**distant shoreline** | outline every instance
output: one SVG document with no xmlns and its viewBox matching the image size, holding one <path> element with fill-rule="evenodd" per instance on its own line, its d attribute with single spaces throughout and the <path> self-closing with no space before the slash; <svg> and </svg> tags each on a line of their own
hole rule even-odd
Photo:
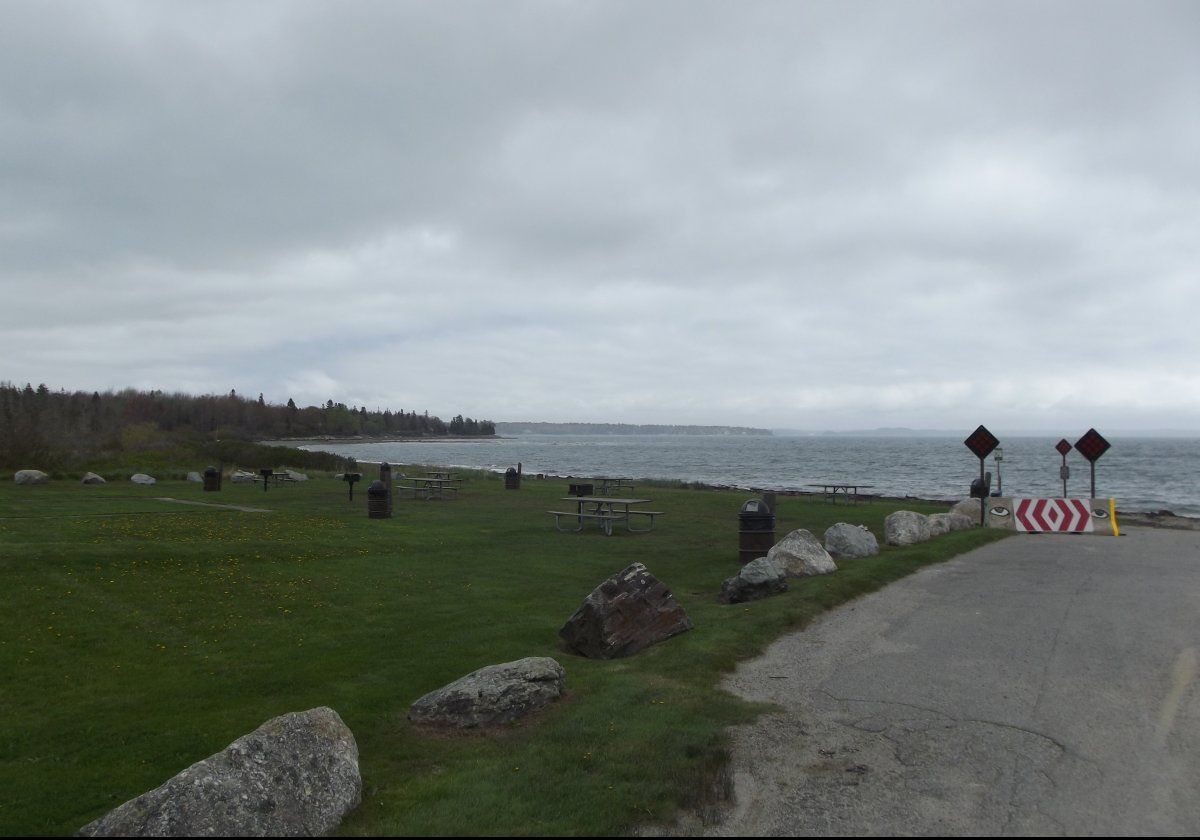
<svg viewBox="0 0 1200 840">
<path fill-rule="evenodd" d="M 316 438 L 309 437 L 301 438 L 289 438 L 254 441 L 260 445 L 273 446 L 314 446 L 331 443 L 345 444 L 388 443 L 437 443 L 450 441 L 459 442 L 488 441 L 508 439 L 505 435 L 477 435 L 473 436 L 457 435 L 425 436 L 393 436 L 383 437 L 367 437 L 363 436 L 341 437 L 332 436 Z"/>
</svg>

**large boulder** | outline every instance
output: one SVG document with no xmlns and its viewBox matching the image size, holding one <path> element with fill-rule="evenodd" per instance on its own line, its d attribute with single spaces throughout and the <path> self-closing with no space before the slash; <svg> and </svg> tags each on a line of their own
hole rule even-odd
<svg viewBox="0 0 1200 840">
<path fill-rule="evenodd" d="M 977 525 L 981 524 L 981 506 L 979 498 L 966 498 L 954 504 L 951 508 L 950 513 L 960 514 L 966 516 L 970 521 L 972 525 Z"/>
<path fill-rule="evenodd" d="M 971 518 L 960 513 L 935 513 L 928 516 L 930 526 L 931 536 L 936 536 L 953 531 L 964 530 L 972 528 L 974 524 Z"/>
<path fill-rule="evenodd" d="M 189 767 L 156 788 L 125 803 L 80 830 L 81 836 L 311 836 L 331 833 L 362 800 L 357 746 L 352 734 L 334 710 L 320 707 L 275 718 L 231 743 L 226 749 Z"/>
<path fill-rule="evenodd" d="M 885 540 L 889 545 L 898 546 L 906 546 L 926 541 L 931 538 L 931 530 L 928 516 L 912 511 L 902 510 L 894 512 L 886 517 L 884 525 L 885 535 Z"/>
<path fill-rule="evenodd" d="M 186 477 L 186 481 L 193 483 L 203 483 L 203 477 L 199 472 L 193 471 L 188 472 Z"/>
<path fill-rule="evenodd" d="M 831 556 L 811 532 L 798 528 L 787 535 L 770 549 L 767 556 L 787 577 L 798 577 L 831 573 L 836 571 L 837 567 Z"/>
<path fill-rule="evenodd" d="M 692 622 L 666 586 L 656 578 L 640 563 L 634 563 L 595 588 L 558 632 L 568 650 L 589 658 L 608 659 L 627 656 L 692 628 Z"/>
<path fill-rule="evenodd" d="M 287 479 L 293 481 L 305 481 L 309 480 L 308 476 L 304 473 L 293 470 L 287 470 L 286 473 Z"/>
<path fill-rule="evenodd" d="M 87 472 L 81 480 L 81 483 L 85 485 L 94 485 L 105 484 L 106 482 L 104 478 L 92 472 Z"/>
<path fill-rule="evenodd" d="M 231 482 L 236 483 L 254 483 L 258 480 L 258 476 L 253 473 L 239 469 L 231 472 L 230 477 Z"/>
<path fill-rule="evenodd" d="M 725 604 L 740 603 L 762 599 L 786 591 L 788 587 L 786 575 L 770 558 L 762 557 L 749 562 L 740 570 L 739 574 L 724 581 L 718 601 Z"/>
<path fill-rule="evenodd" d="M 837 523 L 827 528 L 824 534 L 824 547 L 833 558 L 840 559 L 844 558 L 851 559 L 872 556 L 879 553 L 878 541 L 872 532 L 864 526 L 845 523 Z"/>
<path fill-rule="evenodd" d="M 21 485 L 32 485 L 48 483 L 50 479 L 49 475 L 42 471 L 33 469 L 27 470 L 19 470 L 14 475 L 14 483 Z"/>
<path fill-rule="evenodd" d="M 136 484 L 143 485 L 152 485 L 156 483 L 156 479 L 146 474 L 140 473 L 130 476 L 130 481 Z"/>
<path fill-rule="evenodd" d="M 516 661 L 482 668 L 422 697 L 411 705 L 408 715 L 409 720 L 422 725 L 453 728 L 474 728 L 506 723 L 544 708 L 562 695 L 565 684 L 565 670 L 556 660 L 546 657 L 530 657 Z"/>
</svg>

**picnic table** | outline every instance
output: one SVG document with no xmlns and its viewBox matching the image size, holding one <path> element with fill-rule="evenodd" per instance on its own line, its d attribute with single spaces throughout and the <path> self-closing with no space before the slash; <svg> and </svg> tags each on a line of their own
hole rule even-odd
<svg viewBox="0 0 1200 840">
<path fill-rule="evenodd" d="M 821 488 L 826 502 L 837 503 L 839 493 L 850 503 L 855 504 L 863 497 L 869 494 L 860 494 L 860 489 L 872 489 L 874 485 L 857 484 L 845 482 L 828 482 L 826 483 L 813 483 L 806 486 Z"/>
<path fill-rule="evenodd" d="M 454 478 L 453 474 L 448 471 L 442 470 L 432 470 L 430 471 L 425 471 L 424 475 L 432 479 L 437 479 L 458 481 L 462 479 Z"/>
<path fill-rule="evenodd" d="M 396 483 L 396 487 L 403 490 L 412 490 L 414 498 L 423 498 L 427 500 L 438 499 L 456 499 L 458 494 L 460 479 L 431 477 L 414 477 L 406 479 L 412 483 L 406 484 Z"/>
<path fill-rule="evenodd" d="M 633 479 L 629 477 L 596 477 L 592 481 L 599 485 L 599 495 L 603 496 L 607 496 L 612 493 L 622 490 L 633 490 L 634 486 Z"/>
<path fill-rule="evenodd" d="M 663 511 L 652 511 L 634 507 L 653 501 L 648 499 L 625 498 L 602 496 L 568 496 L 561 500 L 576 502 L 576 510 L 572 512 L 564 511 L 548 511 L 555 519 L 556 530 L 563 532 L 581 532 L 588 520 L 596 522 L 607 537 L 611 536 L 614 522 L 624 522 L 628 531 L 635 532 L 646 532 L 653 529 L 656 516 L 663 515 Z M 646 517 L 647 527 L 633 527 L 634 517 Z M 576 520 L 576 528 L 563 528 L 563 517 Z"/>
</svg>

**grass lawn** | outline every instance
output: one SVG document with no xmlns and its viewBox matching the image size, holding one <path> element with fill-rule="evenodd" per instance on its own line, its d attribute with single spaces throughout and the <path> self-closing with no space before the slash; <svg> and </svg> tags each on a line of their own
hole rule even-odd
<svg viewBox="0 0 1200 840">
<path fill-rule="evenodd" d="M 526 480 L 520 491 L 504 491 L 502 477 L 470 472 L 460 500 L 428 502 L 399 499 L 392 520 L 367 519 L 365 480 L 348 502 L 345 484 L 326 478 L 280 488 L 226 484 L 220 493 L 203 493 L 197 484 L 167 481 L 146 489 L 125 482 L 87 488 L 69 480 L 31 488 L 0 483 L 0 674 L 0 834 L 67 834 L 280 714 L 327 704 L 342 716 L 358 740 L 364 804 L 343 824 L 343 834 L 615 834 L 643 820 L 665 819 L 708 787 L 725 757 L 723 729 L 762 711 L 718 691 L 719 676 L 790 628 L 801 627 L 822 610 L 1000 536 L 990 531 L 961 532 L 868 559 L 843 562 L 835 575 L 794 582 L 783 596 L 748 605 L 720 606 L 714 600 L 723 579 L 737 572 L 738 510 L 748 493 L 639 484 L 637 493 L 667 513 L 649 534 L 556 533 L 546 511 L 559 508 L 567 480 Z M 434 737 L 415 732 L 404 715 L 414 699 L 480 667 L 534 655 L 556 657 L 566 668 L 569 697 L 531 722 L 484 735 Z M 671 587 L 697 628 L 629 659 L 596 663 L 558 648 L 557 629 L 599 581 L 639 560 Z M 818 535 L 837 520 L 866 524 L 881 538 L 883 517 L 899 506 L 929 512 L 943 507 L 880 502 L 852 507 L 781 495 L 776 536 L 804 527 Z M 269 514 L 160 503 L 159 497 L 270 508 Z"/>
</svg>

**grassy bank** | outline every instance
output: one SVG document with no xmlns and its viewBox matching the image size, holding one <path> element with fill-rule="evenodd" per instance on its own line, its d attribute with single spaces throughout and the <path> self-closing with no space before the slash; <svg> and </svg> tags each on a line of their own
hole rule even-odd
<svg viewBox="0 0 1200 840">
<path fill-rule="evenodd" d="M 218 495 L 181 481 L 142 488 L 123 482 L 92 488 L 65 481 L 32 488 L 0 484 L 0 572 L 5 582 L 5 609 L 0 616 L 0 834 L 65 834 L 217 750 L 274 715 L 325 704 L 337 710 L 358 739 L 364 784 L 364 803 L 342 828 L 345 834 L 614 834 L 639 821 L 664 818 L 704 789 L 723 760 L 723 728 L 760 711 L 715 689 L 719 675 L 787 629 L 802 626 L 822 610 L 997 537 L 993 532 L 966 532 L 842 565 L 836 575 L 796 582 L 786 595 L 749 605 L 719 606 L 713 600 L 722 580 L 737 571 L 737 511 L 746 493 L 653 486 L 646 494 L 665 515 L 651 534 L 556 534 L 546 510 L 557 508 L 566 482 L 526 480 L 522 491 L 504 491 L 501 477 L 477 472 L 456 502 L 399 501 L 393 520 L 368 520 L 362 483 L 350 503 L 344 484 L 327 479 L 272 489 L 227 483 Z M 567 669 L 569 697 L 533 722 L 488 735 L 432 737 L 415 732 L 405 720 L 406 707 L 417 697 L 479 667 L 533 655 L 555 656 Z M 672 587 L 697 629 L 627 660 L 593 663 L 558 649 L 556 630 L 597 582 L 637 560 Z M 878 534 L 894 503 L 834 507 L 812 499 L 780 497 L 777 537 L 799 526 L 819 534 L 836 520 L 866 524 Z M 268 514 L 166 504 L 159 498 L 266 507 Z"/>
</svg>

